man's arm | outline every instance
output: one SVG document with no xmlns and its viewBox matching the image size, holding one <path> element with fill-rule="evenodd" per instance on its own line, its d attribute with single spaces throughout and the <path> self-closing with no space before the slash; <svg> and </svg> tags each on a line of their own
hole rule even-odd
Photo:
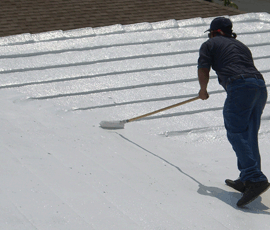
<svg viewBox="0 0 270 230">
<path fill-rule="evenodd" d="M 209 95 L 207 91 L 207 87 L 209 80 L 209 75 L 210 69 L 206 68 L 199 68 L 198 71 L 198 78 L 200 86 L 199 97 L 200 99 L 205 100 L 209 98 Z"/>
</svg>

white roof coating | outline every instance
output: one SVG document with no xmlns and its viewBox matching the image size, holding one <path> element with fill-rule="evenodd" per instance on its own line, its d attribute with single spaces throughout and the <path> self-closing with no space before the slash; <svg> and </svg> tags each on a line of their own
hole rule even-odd
<svg viewBox="0 0 270 230">
<path fill-rule="evenodd" d="M 224 184 L 225 178 L 236 179 L 238 175 L 235 155 L 228 142 L 223 124 L 222 109 L 226 94 L 217 81 L 216 75 L 212 70 L 209 86 L 210 98 L 206 101 L 199 100 L 126 124 L 123 130 L 106 130 L 99 127 L 99 123 L 104 120 L 118 121 L 135 117 L 197 96 L 199 85 L 197 79 L 197 63 L 199 46 L 208 38 L 205 32 L 213 18 L 195 18 L 187 20 L 171 20 L 154 23 L 142 23 L 124 26 L 120 25 L 98 28 L 87 28 L 69 31 L 54 31 L 38 34 L 24 34 L 0 38 L 0 104 L 1 108 L 0 197 L 0 230 L 78 230 L 116 230 L 167 229 L 171 230 L 190 229 L 238 229 L 243 230 L 252 229 L 269 230 L 270 192 L 266 193 L 242 209 L 237 208 L 236 203 L 242 196 Z M 268 89 L 270 85 L 270 15 L 266 13 L 250 13 L 231 17 L 238 40 L 245 43 L 252 51 L 256 67 L 264 75 Z M 270 109 L 268 100 L 263 116 L 259 138 L 263 172 L 270 178 Z"/>
</svg>

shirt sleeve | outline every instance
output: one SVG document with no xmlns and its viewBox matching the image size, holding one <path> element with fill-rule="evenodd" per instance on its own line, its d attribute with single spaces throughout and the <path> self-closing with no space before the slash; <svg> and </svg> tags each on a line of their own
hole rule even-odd
<svg viewBox="0 0 270 230">
<path fill-rule="evenodd" d="M 206 68 L 210 69 L 212 65 L 211 50 L 211 46 L 209 42 L 204 42 L 201 46 L 199 51 L 198 68 Z"/>
</svg>

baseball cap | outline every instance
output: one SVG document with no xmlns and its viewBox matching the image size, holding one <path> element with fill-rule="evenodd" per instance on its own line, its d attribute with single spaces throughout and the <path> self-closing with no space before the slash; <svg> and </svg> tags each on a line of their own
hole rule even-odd
<svg viewBox="0 0 270 230">
<path fill-rule="evenodd" d="M 231 32 L 232 27 L 232 23 L 230 19 L 228 18 L 222 17 L 218 17 L 216 18 L 211 22 L 210 27 L 209 29 L 204 32 L 211 31 L 212 31 L 220 29 L 227 30 L 223 32 Z"/>
</svg>

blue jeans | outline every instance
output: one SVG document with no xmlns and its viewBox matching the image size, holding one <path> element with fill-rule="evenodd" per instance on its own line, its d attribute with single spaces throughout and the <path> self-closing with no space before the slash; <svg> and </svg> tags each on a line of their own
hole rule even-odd
<svg viewBox="0 0 270 230">
<path fill-rule="evenodd" d="M 263 80 L 254 78 L 249 78 L 245 79 L 237 79 L 227 86 L 227 96 L 223 111 L 224 121 L 228 139 L 232 146 L 237 156 L 238 168 L 240 171 L 240 180 L 243 182 L 247 181 L 256 182 L 268 180 L 261 170 L 261 161 L 258 143 L 258 134 L 261 120 L 261 116 L 267 100 L 267 90 Z"/>
</svg>

